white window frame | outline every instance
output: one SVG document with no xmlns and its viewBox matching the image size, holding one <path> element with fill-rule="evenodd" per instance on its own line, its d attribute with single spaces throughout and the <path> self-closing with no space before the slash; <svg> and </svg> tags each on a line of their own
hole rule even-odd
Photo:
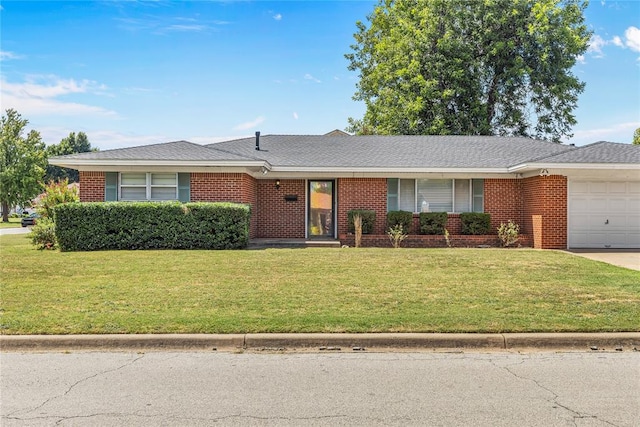
<svg viewBox="0 0 640 427">
<path fill-rule="evenodd" d="M 122 185 L 122 175 L 131 174 L 140 174 L 143 172 L 121 172 L 118 176 L 118 200 L 123 200 L 122 195 L 122 188 L 145 188 L 145 199 L 135 200 L 125 200 L 128 201 L 171 201 L 178 200 L 179 196 L 179 188 L 178 190 L 179 182 L 178 173 L 156 172 L 155 173 L 149 172 L 145 172 L 145 184 L 129 185 Z M 172 199 L 155 200 L 151 198 L 152 188 L 175 188 L 175 197 Z M 175 177 L 175 185 L 152 185 L 152 174 L 173 174 Z"/>
<path fill-rule="evenodd" d="M 474 196 L 478 197 L 474 192 L 473 184 L 474 180 L 479 180 L 483 181 L 483 189 L 484 187 L 484 179 L 480 178 L 458 179 L 450 178 L 452 190 L 451 188 L 451 195 L 452 211 L 447 214 L 462 213 L 456 210 L 456 181 L 467 181 L 469 186 L 469 195 L 468 206 L 472 209 L 468 212 L 474 212 Z M 419 213 L 420 211 L 417 206 L 418 194 L 418 180 L 423 178 L 412 179 L 414 178 L 392 178 L 397 180 L 397 186 L 396 193 L 398 210 L 401 205 L 401 194 L 400 190 L 401 186 L 401 181 L 406 180 L 413 180 L 414 187 L 413 200 L 413 213 Z M 482 208 L 481 212 L 484 212 L 484 194 L 482 194 Z"/>
</svg>

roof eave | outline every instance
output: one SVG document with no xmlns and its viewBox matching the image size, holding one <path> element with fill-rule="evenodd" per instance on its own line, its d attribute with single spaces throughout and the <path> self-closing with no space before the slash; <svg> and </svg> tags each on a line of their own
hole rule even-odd
<svg viewBox="0 0 640 427">
<path fill-rule="evenodd" d="M 508 171 L 512 173 L 520 173 L 540 169 L 562 169 L 585 170 L 605 170 L 614 168 L 618 170 L 640 170 L 640 164 L 630 163 L 544 163 L 527 163 L 514 166 L 508 168 Z"/>
</svg>

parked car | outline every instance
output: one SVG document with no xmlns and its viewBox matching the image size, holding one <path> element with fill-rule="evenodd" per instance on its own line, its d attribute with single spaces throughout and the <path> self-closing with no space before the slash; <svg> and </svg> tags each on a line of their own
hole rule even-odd
<svg viewBox="0 0 640 427">
<path fill-rule="evenodd" d="M 32 225 L 31 226 L 35 224 L 38 218 L 40 218 L 40 215 L 36 213 L 32 213 L 27 216 L 21 219 L 21 223 L 22 227 L 26 227 L 30 225 Z"/>
</svg>

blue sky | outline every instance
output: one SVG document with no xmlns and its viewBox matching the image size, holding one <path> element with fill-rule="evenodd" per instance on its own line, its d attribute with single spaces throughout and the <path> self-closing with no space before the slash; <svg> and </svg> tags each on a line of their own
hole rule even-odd
<svg viewBox="0 0 640 427">
<path fill-rule="evenodd" d="M 258 129 L 264 134 L 320 134 L 347 126 L 347 117 L 362 117 L 365 105 L 352 100 L 358 73 L 348 71 L 344 54 L 350 52 L 356 20 L 365 21 L 376 1 L 97 1 L 2 1 L 0 13 L 1 109 L 14 108 L 38 130 L 47 144 L 57 143 L 71 131 L 86 133 L 93 146 L 106 149 L 185 139 L 199 144 L 252 135 Z M 640 0 L 627 1 L 593 0 L 586 11 L 587 23 L 594 33 L 588 53 L 579 59 L 574 71 L 587 85 L 576 111 L 578 121 L 571 144 L 581 145 L 602 140 L 629 142 L 640 123 Z"/>
</svg>

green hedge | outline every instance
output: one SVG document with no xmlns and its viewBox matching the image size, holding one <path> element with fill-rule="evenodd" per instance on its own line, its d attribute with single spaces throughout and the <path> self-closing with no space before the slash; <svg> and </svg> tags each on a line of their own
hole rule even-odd
<svg viewBox="0 0 640 427">
<path fill-rule="evenodd" d="M 188 203 L 184 204 L 177 202 L 99 202 L 97 203 L 72 203 L 59 205 L 54 208 L 55 234 L 59 246 L 62 251 L 123 250 L 138 249 L 238 249 L 247 247 L 249 236 L 250 206 L 230 203 Z"/>
<path fill-rule="evenodd" d="M 393 228 L 398 225 L 401 225 L 403 230 L 407 234 L 411 232 L 412 227 L 413 223 L 413 213 L 408 211 L 399 210 L 397 211 L 389 211 L 387 214 L 387 228 Z"/>
<path fill-rule="evenodd" d="M 448 219 L 448 214 L 445 212 L 421 212 L 419 216 L 420 230 L 420 234 L 431 235 L 440 235 L 444 234 L 444 233 Z"/>
<path fill-rule="evenodd" d="M 473 213 L 461 213 L 460 218 L 462 226 L 461 234 L 468 235 L 483 235 L 490 234 L 491 227 L 490 222 L 490 214 L 486 213 Z"/>
<path fill-rule="evenodd" d="M 373 233 L 376 216 L 375 211 L 371 210 L 359 210 L 351 210 L 347 212 L 348 218 L 348 231 L 351 233 L 355 233 L 355 229 L 354 225 L 353 220 L 354 215 L 360 214 L 362 218 L 362 234 L 369 234 Z"/>
</svg>

